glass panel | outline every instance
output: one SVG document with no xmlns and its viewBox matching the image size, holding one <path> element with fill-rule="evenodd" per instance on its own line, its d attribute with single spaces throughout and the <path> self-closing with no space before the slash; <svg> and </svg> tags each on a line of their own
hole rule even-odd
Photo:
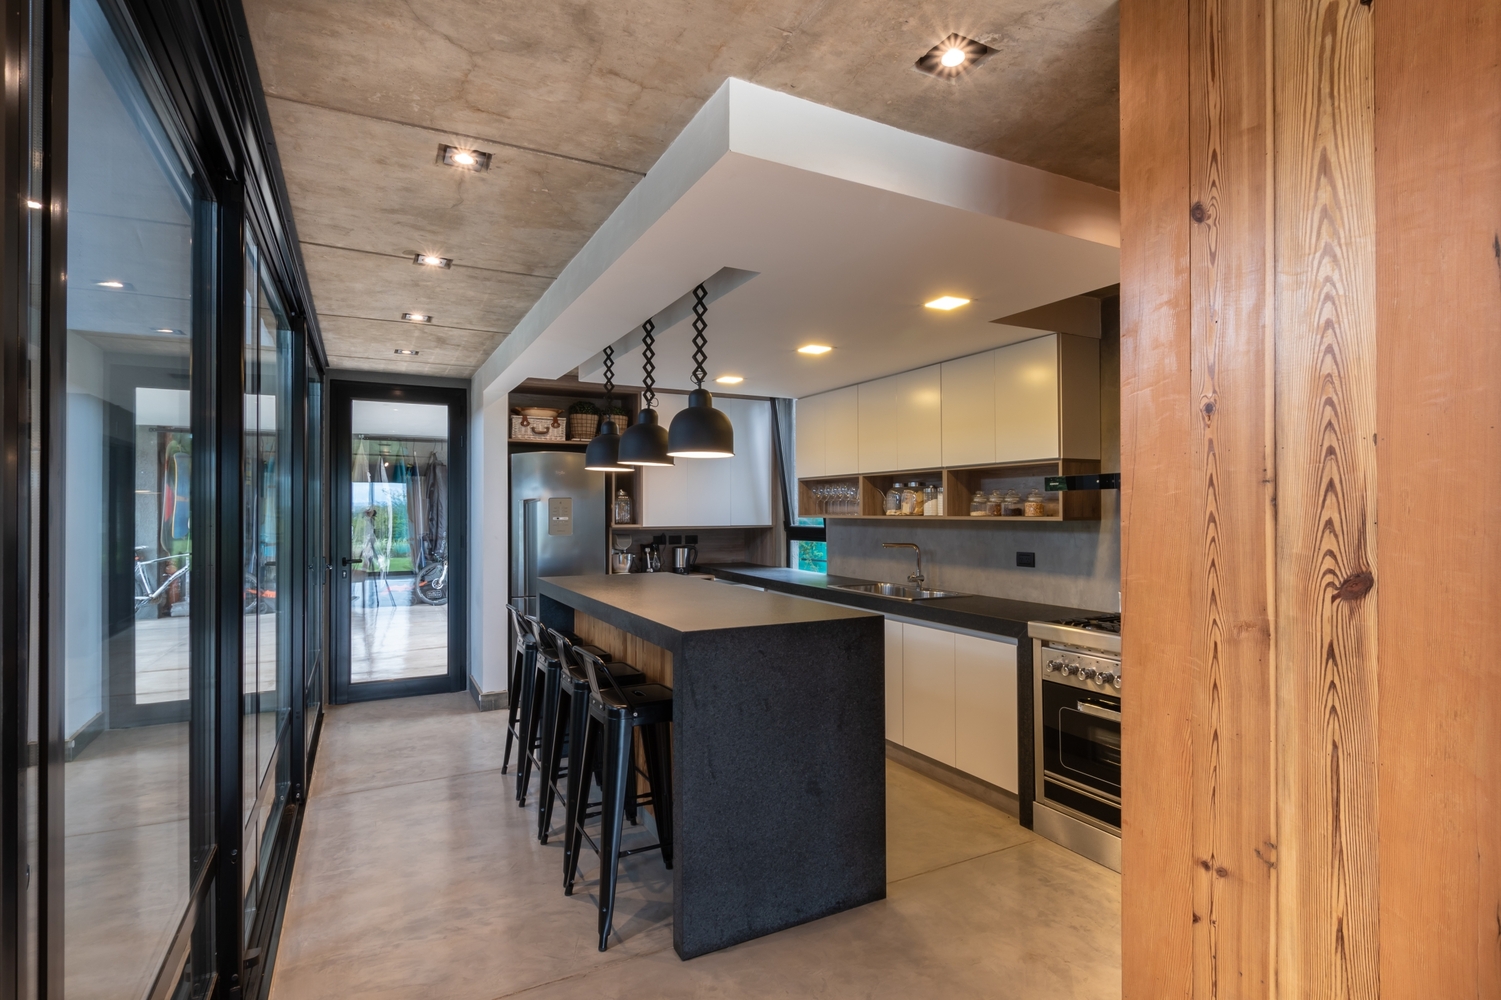
<svg viewBox="0 0 1501 1000">
<path fill-rule="evenodd" d="M 791 543 L 790 564 L 792 568 L 805 571 L 821 573 L 827 573 L 827 542 L 795 541 Z M 821 526 L 825 523 L 823 518 L 799 517 L 796 522 L 800 526 Z"/>
<path fill-rule="evenodd" d="M 308 603 L 307 666 L 305 679 L 304 726 L 305 747 L 310 748 L 321 703 L 327 645 L 328 607 L 326 596 L 327 578 L 327 553 L 326 504 L 324 494 L 324 424 L 323 419 L 324 383 L 313 375 L 309 380 L 307 397 L 306 486 L 306 507 L 308 579 L 307 595 Z M 310 355 L 306 366 L 310 373 L 316 371 Z"/>
<path fill-rule="evenodd" d="M 93 0 L 79 0 L 71 6 L 68 127 L 69 171 L 64 581 L 65 699 L 64 989 L 70 1000 L 143 995 L 155 976 L 188 902 L 191 879 L 190 719 L 209 727 L 207 685 L 190 700 L 189 630 L 194 620 L 189 600 L 193 516 L 190 350 L 193 337 L 209 335 L 193 326 L 195 188 L 135 77 L 103 12 Z"/>
<path fill-rule="evenodd" d="M 291 328 L 253 243 L 247 252 L 244 359 L 245 383 L 243 461 L 244 544 L 243 671 L 245 721 L 242 727 L 242 795 L 246 865 L 244 869 L 245 935 L 251 935 L 266 860 L 275 841 L 280 811 L 287 793 L 287 761 L 281 744 L 290 716 L 291 631 L 286 625 L 287 601 L 278 599 L 278 560 L 288 548 L 291 492 L 287 466 L 289 422 Z"/>
<path fill-rule="evenodd" d="M 356 400 L 352 404 L 351 528 L 352 536 L 350 683 L 366 683 L 442 675 L 448 672 L 448 408 L 442 405 Z"/>
</svg>

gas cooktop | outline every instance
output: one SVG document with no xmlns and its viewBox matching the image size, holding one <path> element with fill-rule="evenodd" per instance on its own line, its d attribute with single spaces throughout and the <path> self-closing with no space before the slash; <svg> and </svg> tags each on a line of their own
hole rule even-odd
<svg viewBox="0 0 1501 1000">
<path fill-rule="evenodd" d="M 1029 636 L 1046 641 L 1059 642 L 1088 649 L 1119 655 L 1121 648 L 1121 614 L 1103 614 L 1101 615 L 1044 622 L 1037 621 L 1029 622 L 1028 630 Z"/>
<path fill-rule="evenodd" d="M 1067 619 L 1049 623 L 1051 624 L 1090 631 L 1104 632 L 1119 635 L 1121 631 L 1121 616 L 1117 614 L 1094 617 Z"/>
</svg>

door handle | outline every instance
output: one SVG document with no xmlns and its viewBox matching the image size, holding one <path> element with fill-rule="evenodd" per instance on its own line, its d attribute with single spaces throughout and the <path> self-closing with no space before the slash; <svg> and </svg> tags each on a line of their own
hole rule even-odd
<svg viewBox="0 0 1501 1000">
<path fill-rule="evenodd" d="M 1081 713 L 1092 716 L 1113 721 L 1119 723 L 1122 717 L 1120 712 L 1090 703 L 1081 701 L 1077 703 L 1077 710 Z"/>
<path fill-rule="evenodd" d="M 342 557 L 342 565 L 346 567 L 357 564 L 361 564 L 363 560 L 359 558 Z"/>
</svg>

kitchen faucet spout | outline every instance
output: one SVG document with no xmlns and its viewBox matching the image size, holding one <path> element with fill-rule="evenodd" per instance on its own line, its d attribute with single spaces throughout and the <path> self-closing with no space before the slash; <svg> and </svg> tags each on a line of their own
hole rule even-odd
<svg viewBox="0 0 1501 1000">
<path fill-rule="evenodd" d="M 921 590 L 925 578 L 922 572 L 921 551 L 918 545 L 908 542 L 882 542 L 883 548 L 910 548 L 916 553 L 916 573 L 909 575 L 908 580 Z"/>
</svg>

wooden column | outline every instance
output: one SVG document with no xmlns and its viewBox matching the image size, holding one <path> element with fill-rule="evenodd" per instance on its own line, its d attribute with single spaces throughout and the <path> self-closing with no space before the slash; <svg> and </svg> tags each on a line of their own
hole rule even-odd
<svg viewBox="0 0 1501 1000">
<path fill-rule="evenodd" d="M 1501 6 L 1455 0 L 1128 0 L 1122 6 L 1122 530 L 1126 673 L 1123 877 L 1124 987 L 1126 997 L 1501 997 L 1501 666 L 1501 418 Z"/>
</svg>

